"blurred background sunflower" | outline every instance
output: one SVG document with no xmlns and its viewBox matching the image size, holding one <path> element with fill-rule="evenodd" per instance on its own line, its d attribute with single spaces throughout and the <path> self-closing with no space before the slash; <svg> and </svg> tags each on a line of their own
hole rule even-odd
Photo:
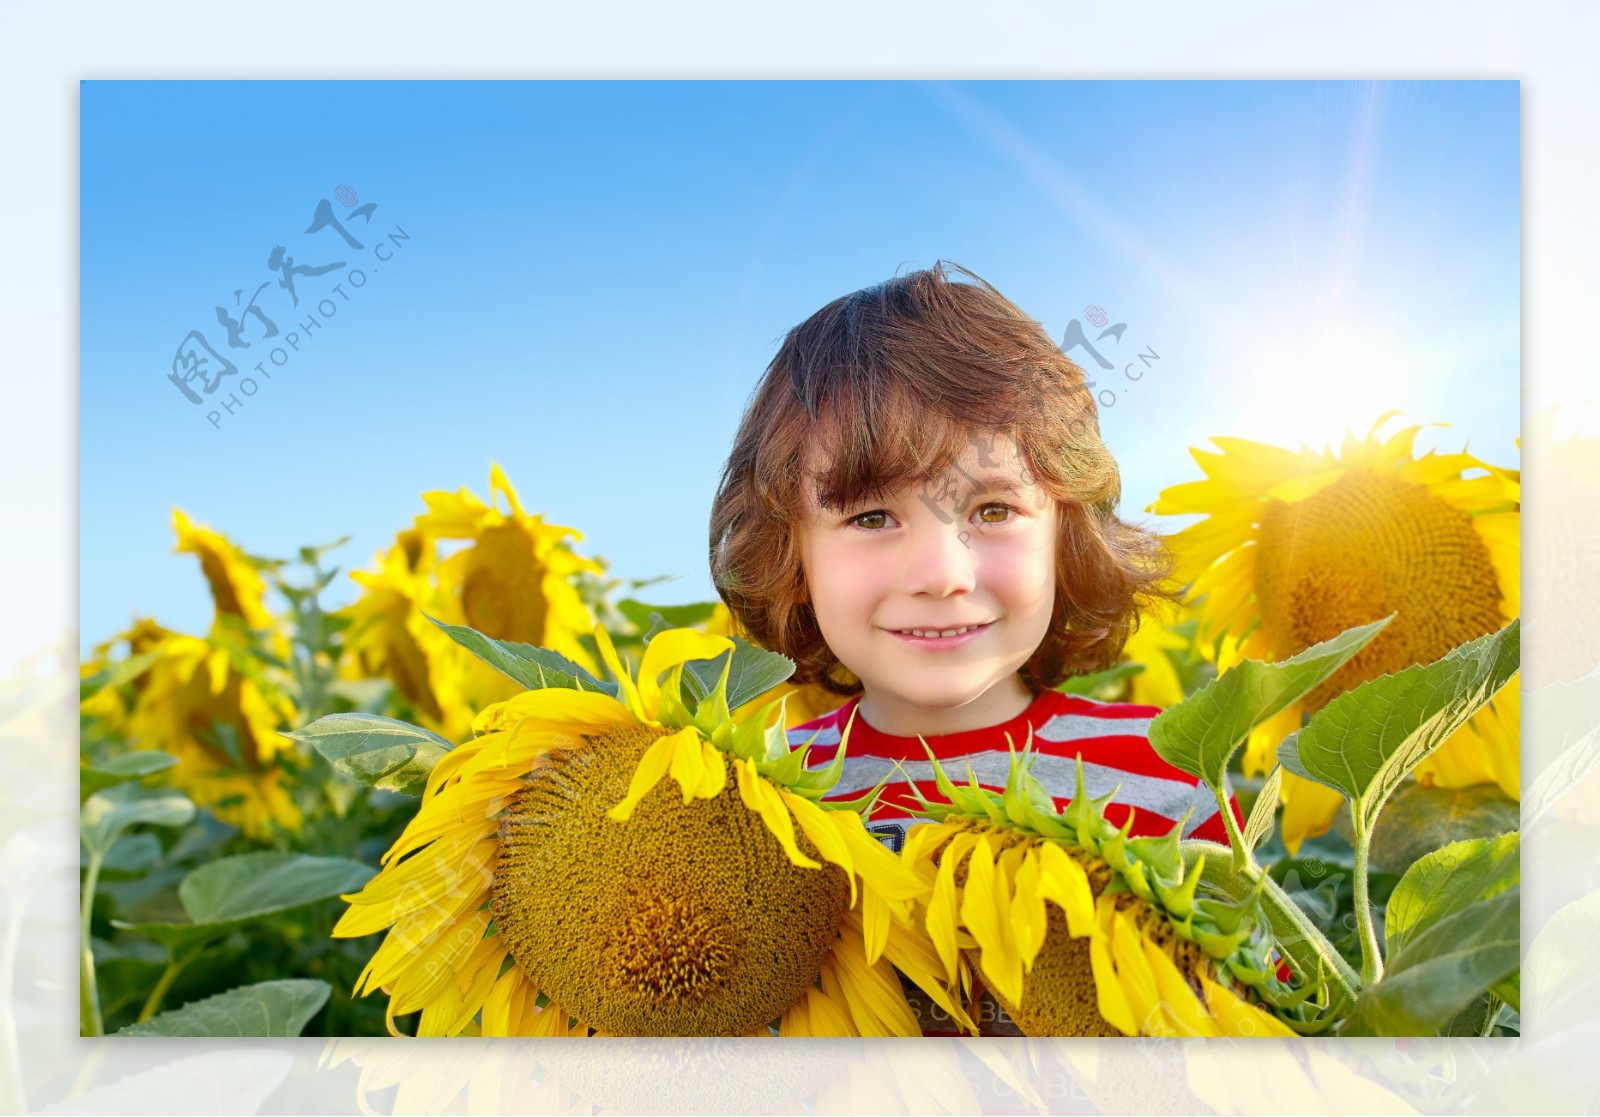
<svg viewBox="0 0 1600 1117">
<path fill-rule="evenodd" d="M 270 840 L 278 830 L 298 830 L 303 820 L 283 764 L 295 754 L 294 743 L 278 733 L 298 717 L 286 662 L 291 652 L 286 626 L 267 609 L 265 572 L 280 565 L 248 554 L 222 534 L 194 523 L 182 510 L 173 509 L 177 552 L 197 557 L 216 611 L 205 637 L 169 631 L 151 618 L 143 618 L 98 647 L 80 669 L 90 691 L 81 705 L 84 715 L 103 719 L 104 728 L 124 735 L 133 749 L 165 751 L 179 760 L 166 779 L 220 819 L 258 840 Z"/>
<path fill-rule="evenodd" d="M 490 497 L 487 503 L 463 486 L 455 493 L 436 490 L 422 494 L 428 510 L 398 535 L 373 572 L 351 573 L 364 592 L 338 615 L 350 622 L 346 678 L 387 677 L 409 706 L 408 716 L 453 741 L 467 737 L 474 712 L 518 693 L 515 685 L 451 640 L 433 621 L 468 626 L 495 639 L 549 648 L 591 671 L 599 669 L 589 633 L 595 620 L 579 589 L 579 576 L 603 574 L 604 563 L 575 554 L 568 542 L 584 538 L 579 530 L 547 523 L 542 515 L 527 513 L 504 471 L 495 463 L 490 470 Z"/>
<path fill-rule="evenodd" d="M 1191 449 L 1206 478 L 1164 489 L 1148 512 L 1205 517 L 1170 538 L 1198 624 L 1197 639 L 1221 672 L 1240 659 L 1282 661 L 1355 625 L 1396 614 L 1382 633 L 1320 687 L 1251 733 L 1244 755 L 1245 774 L 1265 774 L 1274 764 L 1277 745 L 1334 696 L 1366 680 L 1440 658 L 1454 647 L 1498 629 L 1520 615 L 1520 480 L 1519 471 L 1490 464 L 1467 452 L 1415 454 L 1416 424 L 1382 435 L 1396 411 L 1383 415 L 1361 439 L 1348 433 L 1338 451 L 1292 450 L 1237 438 L 1214 437 L 1215 450 Z M 1418 782 L 1449 789 L 1492 783 L 1513 799 L 1520 795 L 1519 683 L 1515 681 L 1416 771 Z M 1305 838 L 1325 832 L 1343 800 L 1329 789 L 1284 772 L 1282 784 L 1284 841 L 1293 852 Z"/>
</svg>

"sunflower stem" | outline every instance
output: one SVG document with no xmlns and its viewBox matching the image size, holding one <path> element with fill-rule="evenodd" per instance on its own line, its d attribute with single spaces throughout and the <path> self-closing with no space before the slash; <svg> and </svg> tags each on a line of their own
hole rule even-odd
<svg viewBox="0 0 1600 1117">
<path fill-rule="evenodd" d="M 1352 803 L 1352 816 L 1355 821 L 1354 902 L 1362 951 L 1362 985 L 1370 985 L 1383 977 L 1384 965 L 1377 939 L 1370 906 L 1368 880 L 1368 863 L 1370 836 L 1363 825 L 1360 816 Z"/>
<path fill-rule="evenodd" d="M 169 963 L 148 996 L 137 1018 L 137 1023 L 144 1023 L 153 1017 L 159 1010 L 165 995 L 188 960 L 188 955 L 181 959 L 169 952 Z"/>
<path fill-rule="evenodd" d="M 1232 865 L 1235 873 L 1243 873 L 1247 868 L 1255 863 L 1251 851 L 1247 846 L 1237 821 L 1230 807 L 1225 785 L 1212 788 L 1218 802 L 1232 852 Z"/>
<path fill-rule="evenodd" d="M 104 1034 L 103 1018 L 98 996 L 96 970 L 91 943 L 91 923 L 93 903 L 104 854 L 103 850 L 90 849 L 81 896 L 80 923 L 80 1029 L 83 1035 L 97 1037 Z"/>
<path fill-rule="evenodd" d="M 1187 874 L 1201 857 L 1206 857 L 1202 879 L 1218 888 L 1232 901 L 1242 900 L 1258 889 L 1262 905 L 1276 944 L 1290 960 L 1294 970 L 1308 980 L 1314 980 L 1319 968 L 1329 976 L 1335 995 L 1329 1007 L 1332 1011 L 1354 999 L 1361 985 L 1360 978 L 1321 931 L 1259 864 L 1250 863 L 1242 870 L 1233 870 L 1223 855 L 1224 848 L 1214 842 L 1192 839 L 1184 841 L 1180 847 Z"/>
</svg>

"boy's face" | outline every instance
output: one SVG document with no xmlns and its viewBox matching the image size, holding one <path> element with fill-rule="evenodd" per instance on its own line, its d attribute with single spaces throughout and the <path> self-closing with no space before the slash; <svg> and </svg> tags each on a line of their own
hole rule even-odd
<svg viewBox="0 0 1600 1117">
<path fill-rule="evenodd" d="M 1035 485 L 1013 442 L 1004 436 L 978 434 L 954 468 L 942 478 L 849 509 L 822 510 L 810 485 L 800 539 L 804 572 L 821 632 L 831 650 L 864 684 L 860 713 L 878 731 L 902 736 L 943 734 L 994 725 L 1020 714 L 1032 697 L 1018 673 L 1044 639 L 1054 605 L 1057 522 L 1056 502 Z M 905 630 L 944 631 L 978 625 L 960 636 L 913 636 Z"/>
</svg>

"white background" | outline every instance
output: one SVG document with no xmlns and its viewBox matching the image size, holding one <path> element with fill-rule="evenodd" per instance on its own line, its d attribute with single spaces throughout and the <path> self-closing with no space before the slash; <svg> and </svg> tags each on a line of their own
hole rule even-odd
<svg viewBox="0 0 1600 1117">
<path fill-rule="evenodd" d="M 0 631 L 0 902 L 18 966 L 0 985 L 0 1051 L 14 1027 L 20 1058 L 0 1057 L 0 1108 L 59 1105 L 74 1112 L 163 1112 L 528 1111 L 549 1106 L 742 1111 L 1018 1110 L 1037 1101 L 1060 1112 L 1128 1111 L 1196 1097 L 1223 1111 L 1595 1111 L 1600 1099 L 1594 974 L 1600 957 L 1600 790 L 1585 774 L 1596 727 L 1566 684 L 1594 670 L 1597 620 L 1593 597 L 1600 465 L 1593 430 L 1596 281 L 1597 20 L 1595 4 L 1209 3 L 873 3 L 826 0 L 802 4 L 214 4 L 7 3 L 0 7 L 1 210 L 6 216 L 0 303 L 6 349 L 0 392 L 0 469 L 6 492 Z M 1070 1042 L 668 1044 L 400 1043 L 242 1043 L 76 1039 L 74 726 L 77 464 L 77 109 L 80 78 L 193 78 L 828 78 L 1320 77 L 1520 79 L 1524 113 L 1524 467 L 1527 471 L 1524 937 L 1526 1038 L 1518 1043 L 1100 1044 Z M 1557 404 L 1559 441 L 1530 434 L 1529 418 Z"/>
</svg>

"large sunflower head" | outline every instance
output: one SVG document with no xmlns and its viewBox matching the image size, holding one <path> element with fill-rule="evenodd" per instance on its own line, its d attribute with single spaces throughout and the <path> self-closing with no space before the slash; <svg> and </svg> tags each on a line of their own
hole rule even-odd
<svg viewBox="0 0 1600 1117">
<path fill-rule="evenodd" d="M 1058 813 L 1046 788 L 1029 773 L 1030 753 L 1015 754 L 1004 792 L 953 784 L 934 759 L 935 780 L 949 804 L 923 803 L 933 822 L 912 827 L 903 856 L 931 885 L 922 913 L 924 924 L 953 982 L 964 951 L 973 954 L 991 992 L 1025 1034 L 1036 1036 L 1194 1035 L 1295 1035 L 1262 1001 L 1278 1005 L 1287 1018 L 1310 1020 L 1317 1010 L 1314 982 L 1291 988 L 1276 973 L 1273 941 L 1253 895 L 1241 904 L 1206 894 L 1200 887 L 1203 862 L 1186 866 L 1178 845 L 1182 822 L 1164 838 L 1134 838 L 1105 819 L 1103 809 L 1116 792 L 1091 800 L 1084 789 L 1081 761 L 1073 801 Z"/>
<path fill-rule="evenodd" d="M 1291 450 L 1235 438 L 1212 438 L 1218 450 L 1192 450 L 1206 478 L 1165 489 L 1149 512 L 1206 517 L 1171 537 L 1180 579 L 1189 584 L 1202 642 L 1215 650 L 1219 672 L 1242 658 L 1279 662 L 1351 628 L 1394 613 L 1394 618 L 1376 638 L 1321 686 L 1251 733 L 1244 759 L 1247 774 L 1268 771 L 1278 744 L 1332 698 L 1367 680 L 1440 658 L 1463 643 L 1497 630 L 1519 615 L 1520 475 L 1464 452 L 1415 454 L 1416 424 L 1383 436 L 1391 411 L 1361 439 L 1348 435 L 1338 451 Z M 1495 782 L 1514 797 L 1519 743 L 1506 733 L 1486 730 L 1482 719 L 1497 715 L 1488 707 L 1416 771 L 1423 783 Z M 1324 831 L 1340 803 L 1338 795 L 1286 773 L 1284 837 L 1293 849 L 1304 836 Z"/>
<path fill-rule="evenodd" d="M 803 751 L 788 749 L 779 699 L 741 721 L 728 710 L 733 641 L 682 628 L 660 632 L 647 642 L 636 679 L 624 669 L 603 629 L 595 629 L 596 644 L 617 681 L 609 687 L 531 690 L 485 709 L 473 723 L 480 735 L 449 752 L 430 775 L 420 811 L 384 858 L 385 867 L 352 902 L 334 933 L 351 937 L 391 928 L 358 983 L 358 992 L 388 989 L 390 1017 L 421 1010 L 418 1034 L 457 1034 L 478 1017 L 483 1034 L 744 1035 L 779 1021 L 785 1034 L 918 1034 L 893 969 L 896 964 L 958 1012 L 935 978 L 933 949 L 912 930 L 911 908 L 921 882 L 867 832 L 857 811 L 819 802 L 839 770 L 806 771 Z"/>
</svg>

